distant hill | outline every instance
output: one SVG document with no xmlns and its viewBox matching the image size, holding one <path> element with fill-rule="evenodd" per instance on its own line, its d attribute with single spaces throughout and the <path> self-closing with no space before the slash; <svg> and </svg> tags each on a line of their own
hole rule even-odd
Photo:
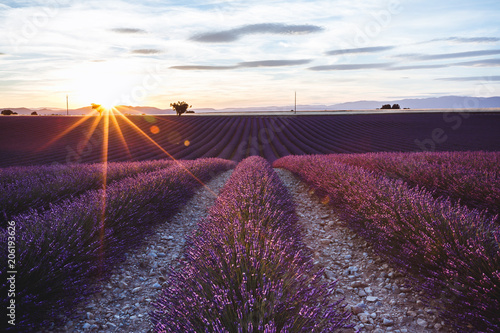
<svg viewBox="0 0 500 333">
<path fill-rule="evenodd" d="M 416 99 L 406 99 L 387 101 L 359 101 L 328 105 L 297 105 L 297 110 L 303 111 L 304 110 L 316 111 L 327 110 L 367 110 L 380 108 L 383 104 L 399 104 L 401 108 L 420 109 L 462 109 L 485 108 L 500 108 L 500 97 L 491 97 L 487 98 L 479 97 L 455 96 L 444 96 L 440 97 Z M 213 112 L 234 112 L 257 111 L 289 111 L 295 108 L 292 104 L 287 106 L 277 106 L 234 108 L 215 109 L 211 108 L 192 108 L 196 113 Z M 147 106 L 129 106 L 121 105 L 116 108 L 125 114 L 176 114 L 171 108 L 163 109 Z M 9 109 L 21 115 L 28 115 L 35 111 L 40 115 L 66 115 L 66 109 L 56 108 L 11 108 L 5 107 L 0 110 Z M 93 112 L 90 106 L 80 108 L 68 110 L 70 115 L 85 115 Z"/>
<path fill-rule="evenodd" d="M 375 109 L 380 107 L 385 104 L 399 104 L 401 108 L 422 109 L 449 109 L 458 108 L 456 109 L 465 108 L 496 108 L 500 107 L 500 97 L 481 98 L 458 96 L 444 96 L 442 97 L 419 99 L 407 99 L 388 101 L 362 101 L 343 103 L 329 106 L 328 108 L 333 110 L 368 109 Z"/>
</svg>

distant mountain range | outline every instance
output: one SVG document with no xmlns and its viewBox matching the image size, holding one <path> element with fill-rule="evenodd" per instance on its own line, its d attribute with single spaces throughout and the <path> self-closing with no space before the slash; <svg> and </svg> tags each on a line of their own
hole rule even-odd
<svg viewBox="0 0 500 333">
<path fill-rule="evenodd" d="M 388 101 L 360 101 L 343 103 L 331 105 L 297 105 L 297 111 L 304 111 L 341 110 L 367 110 L 380 108 L 383 104 L 399 104 L 401 108 L 420 109 L 464 109 L 487 108 L 500 108 L 500 97 L 491 97 L 487 98 L 479 97 L 453 96 L 444 96 L 442 97 L 415 99 L 407 99 Z M 204 108 L 192 108 L 196 113 L 217 112 L 235 112 L 258 111 L 289 111 L 295 108 L 292 104 L 288 106 L 250 107 L 246 108 L 226 108 L 222 109 Z M 116 108 L 125 114 L 176 114 L 171 108 L 165 109 L 143 106 L 119 106 Z M 11 108 L 5 107 L 0 110 L 8 109 L 23 115 L 28 115 L 35 111 L 40 115 L 66 115 L 66 109 L 56 108 Z M 76 109 L 69 109 L 69 115 L 84 115 L 89 114 L 92 110 L 90 106 Z"/>
</svg>

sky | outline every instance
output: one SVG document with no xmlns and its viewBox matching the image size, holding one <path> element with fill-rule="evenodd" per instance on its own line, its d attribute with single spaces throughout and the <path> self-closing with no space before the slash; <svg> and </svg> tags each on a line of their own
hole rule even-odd
<svg viewBox="0 0 500 333">
<path fill-rule="evenodd" d="M 500 96 L 500 1 L 424 0 L 360 0 L 300 1 L 296 0 L 160 1 L 94 0 L 84 1 L 62 0 L 0 0 L 0 107 L 65 107 L 68 94 L 70 108 L 79 108 L 90 104 L 148 106 L 168 109 L 171 102 L 186 101 L 195 108 L 259 107 L 293 105 L 296 91 L 298 104 L 326 105 L 361 100 L 390 100 L 435 97 L 450 95 L 481 97 Z"/>
</svg>

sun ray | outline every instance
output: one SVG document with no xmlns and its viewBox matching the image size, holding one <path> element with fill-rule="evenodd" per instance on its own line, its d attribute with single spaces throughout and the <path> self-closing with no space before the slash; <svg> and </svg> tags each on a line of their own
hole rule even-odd
<svg viewBox="0 0 500 333">
<path fill-rule="evenodd" d="M 104 110 L 104 122 L 102 150 L 102 198 L 101 207 L 100 230 L 100 256 L 100 263 L 99 274 L 101 277 L 104 267 L 104 258 L 105 254 L 104 252 L 105 246 L 104 242 L 105 230 L 105 221 L 106 203 L 107 205 L 106 198 L 107 183 L 108 161 L 109 135 L 109 110 Z"/>
<path fill-rule="evenodd" d="M 96 117 L 93 122 L 87 134 L 85 134 L 85 141 L 82 141 L 83 145 L 80 145 L 81 149 L 83 150 L 87 145 L 101 120 L 100 117 Z M 81 153 L 79 150 L 78 153 Z"/>
<path fill-rule="evenodd" d="M 120 116 L 137 132 L 144 137 L 164 153 L 181 167 L 188 172 L 190 176 L 191 176 L 204 187 L 212 194 L 217 198 L 217 194 L 208 186 L 202 181 L 198 178 L 192 173 L 181 163 L 176 159 L 147 134 L 118 110 Z"/>
<path fill-rule="evenodd" d="M 89 114 L 85 116 L 81 119 L 75 123 L 59 134 L 47 143 L 35 151 L 39 152 L 47 148 L 59 140 L 64 136 L 79 126 L 89 118 L 97 114 L 98 113 L 94 110 Z"/>
<path fill-rule="evenodd" d="M 111 119 L 120 139 L 120 140 L 125 148 L 128 156 L 131 160 L 132 157 L 127 143 L 120 126 L 119 125 L 115 115 L 114 113 L 115 112 L 110 112 Z M 116 108 L 112 108 L 113 111 L 115 110 L 119 112 Z"/>
</svg>

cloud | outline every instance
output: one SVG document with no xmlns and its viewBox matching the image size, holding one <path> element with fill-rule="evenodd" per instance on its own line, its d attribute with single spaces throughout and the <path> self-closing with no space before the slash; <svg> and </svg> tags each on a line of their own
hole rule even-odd
<svg viewBox="0 0 500 333">
<path fill-rule="evenodd" d="M 434 80 L 451 81 L 500 81 L 500 76 L 476 76 L 474 77 L 460 77 L 444 78 L 440 78 Z"/>
<path fill-rule="evenodd" d="M 463 62 L 444 64 L 422 65 L 394 66 L 394 63 L 359 64 L 337 65 L 316 66 L 308 69 L 318 71 L 329 70 L 348 70 L 371 69 L 382 69 L 391 71 L 406 70 L 436 69 L 441 68 L 445 68 L 457 66 L 487 67 L 493 67 L 500 66 L 500 59 L 494 59 L 489 59 L 473 61 Z"/>
<path fill-rule="evenodd" d="M 192 65 L 185 65 L 183 66 L 171 66 L 170 69 L 185 70 L 226 70 L 238 68 L 238 66 L 212 66 Z"/>
<path fill-rule="evenodd" d="M 190 40 L 207 43 L 216 43 L 233 42 L 245 35 L 256 34 L 268 34 L 291 35 L 307 34 L 322 31 L 323 28 L 313 25 L 289 25 L 278 23 L 264 23 L 262 24 L 256 24 L 241 26 L 243 27 L 222 31 L 198 34 L 191 37 Z"/>
<path fill-rule="evenodd" d="M 291 66 L 305 64 L 312 62 L 308 59 L 303 59 L 301 60 L 267 60 L 263 61 L 243 62 L 238 63 L 238 67 L 274 67 Z"/>
<path fill-rule="evenodd" d="M 388 70 L 408 70 L 425 69 L 429 69 L 444 68 L 452 66 L 443 64 L 441 65 L 415 65 L 403 66 L 389 67 L 385 69 Z"/>
<path fill-rule="evenodd" d="M 452 59 L 457 58 L 474 57 L 500 54 L 500 50 L 496 49 L 497 50 L 485 50 L 473 51 L 453 53 L 438 54 L 430 55 L 417 55 L 409 56 L 413 60 L 419 60 L 423 61 L 430 60 L 435 60 Z"/>
<path fill-rule="evenodd" d="M 312 61 L 309 59 L 302 59 L 300 60 L 268 60 L 248 62 L 241 62 L 235 65 L 225 66 L 208 66 L 194 65 L 178 66 L 174 66 L 170 67 L 171 69 L 186 70 L 225 70 L 241 68 L 271 67 L 281 67 L 298 65 L 310 63 Z"/>
<path fill-rule="evenodd" d="M 445 41 L 450 41 L 460 43 L 492 43 L 499 42 L 500 38 L 494 37 L 473 37 L 469 38 L 459 37 L 447 37 L 449 38 L 444 38 L 434 39 L 424 43 L 432 42 Z"/>
<path fill-rule="evenodd" d="M 156 49 L 138 49 L 130 51 L 132 52 L 130 53 L 134 54 L 138 54 L 145 55 L 157 54 L 161 53 L 161 51 Z"/>
<path fill-rule="evenodd" d="M 378 47 L 369 47 L 359 48 L 345 49 L 333 50 L 325 52 L 326 55 L 336 55 L 351 54 L 366 53 L 370 53 L 379 52 L 392 49 L 395 47 L 391 46 L 380 46 Z"/>
<path fill-rule="evenodd" d="M 117 33 L 126 34 L 141 34 L 146 33 L 146 31 L 141 29 L 133 28 L 116 28 L 110 30 Z"/>
<path fill-rule="evenodd" d="M 500 66 L 500 59 L 494 58 L 493 59 L 489 59 L 473 61 L 457 63 L 456 65 L 463 66 L 482 67 L 491 67 Z"/>
<path fill-rule="evenodd" d="M 309 70 L 315 71 L 319 71 L 342 70 L 349 70 L 372 69 L 385 69 L 390 67 L 394 64 L 392 63 L 373 63 L 369 64 L 347 64 L 333 65 L 329 65 L 310 67 Z"/>
</svg>

